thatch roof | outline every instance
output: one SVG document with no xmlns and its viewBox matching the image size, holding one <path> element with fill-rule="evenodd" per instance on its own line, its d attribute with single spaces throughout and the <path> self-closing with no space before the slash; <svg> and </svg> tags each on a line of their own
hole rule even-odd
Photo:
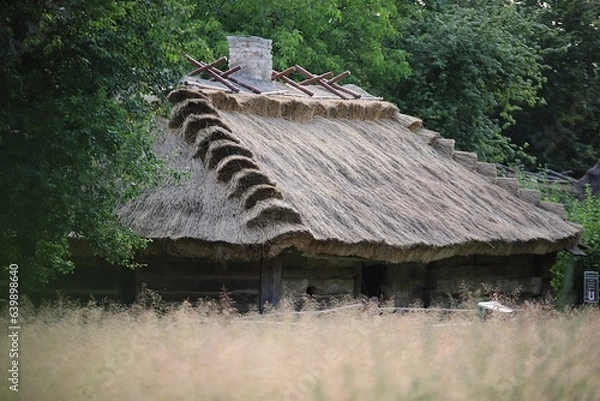
<svg viewBox="0 0 600 401">
<path fill-rule="evenodd" d="M 379 101 L 345 101 L 277 96 L 229 94 L 222 91 L 197 91 L 183 89 L 170 94 L 170 100 L 175 103 L 172 119 L 156 146 L 171 168 L 185 173 L 178 182 L 172 177 L 162 186 L 145 194 L 119 211 L 123 221 L 146 237 L 162 240 L 170 253 L 186 256 L 216 256 L 250 259 L 276 255 L 283 249 L 293 247 L 310 254 L 352 256 L 393 263 L 408 261 L 426 262 L 459 255 L 485 254 L 550 253 L 575 244 L 581 232 L 579 227 L 564 221 L 563 217 L 547 209 L 561 210 L 561 205 L 540 202 L 539 192 L 520 190 L 517 181 L 495 177 L 494 165 L 478 162 L 475 154 L 454 151 L 453 141 L 441 138 L 437 133 L 422 129 L 420 120 L 400 114 L 393 104 Z"/>
</svg>

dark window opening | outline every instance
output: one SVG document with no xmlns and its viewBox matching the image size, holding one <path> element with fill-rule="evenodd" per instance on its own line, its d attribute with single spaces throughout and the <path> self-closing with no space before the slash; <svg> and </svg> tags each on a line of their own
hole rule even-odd
<svg viewBox="0 0 600 401">
<path fill-rule="evenodd" d="M 384 275 L 384 266 L 380 265 L 373 265 L 369 266 L 362 266 L 362 276 L 361 293 L 367 296 L 368 298 L 375 297 L 379 298 L 382 294 L 382 287 Z"/>
</svg>

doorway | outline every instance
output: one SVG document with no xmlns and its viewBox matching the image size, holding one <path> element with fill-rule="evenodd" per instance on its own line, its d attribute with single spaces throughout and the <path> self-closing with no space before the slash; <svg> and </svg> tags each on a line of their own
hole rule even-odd
<svg viewBox="0 0 600 401">
<path fill-rule="evenodd" d="M 367 266 L 362 266 L 361 275 L 362 275 L 361 286 L 361 293 L 369 298 L 374 297 L 380 298 L 382 294 L 382 286 L 384 283 L 384 265 L 369 265 Z"/>
</svg>

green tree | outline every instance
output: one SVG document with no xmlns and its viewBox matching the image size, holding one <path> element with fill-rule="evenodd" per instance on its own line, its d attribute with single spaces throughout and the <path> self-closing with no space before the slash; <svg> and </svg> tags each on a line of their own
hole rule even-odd
<svg viewBox="0 0 600 401">
<path fill-rule="evenodd" d="M 68 241 L 69 237 L 84 237 L 97 253 L 114 263 L 129 263 L 135 250 L 144 246 L 145 241 L 119 223 L 113 211 L 118 203 L 130 199 L 155 180 L 158 163 L 151 150 L 150 128 L 153 120 L 139 97 L 160 89 L 173 80 L 173 45 L 168 42 L 169 37 L 177 38 L 177 18 L 192 11 L 176 1 L 152 2 L 128 2 L 92 0 L 26 1 L 2 3 L 0 71 L 3 93 L 0 101 L 0 265 L 19 264 L 24 284 L 29 286 L 47 282 L 58 272 L 72 271 Z"/>
<path fill-rule="evenodd" d="M 517 123 L 506 133 L 518 143 L 530 142 L 530 151 L 535 154 L 539 161 L 556 170 L 572 170 L 581 175 L 600 158 L 600 2 L 593 0 L 573 0 L 571 1 L 526 1 L 520 6 L 548 28 L 545 34 L 534 37 L 543 51 L 543 63 L 549 67 L 544 70 L 545 83 L 540 94 L 546 101 L 531 110 L 525 110 L 516 117 Z"/>
<path fill-rule="evenodd" d="M 535 23 L 511 4 L 495 2 L 476 2 L 466 1 L 459 5 L 448 2 L 427 2 L 411 18 L 398 20 L 400 37 L 395 46 L 411 53 L 408 60 L 414 73 L 394 87 L 390 87 L 387 91 L 404 112 L 423 118 L 427 127 L 439 131 L 445 136 L 456 139 L 459 149 L 476 151 L 480 156 L 490 161 L 502 161 L 515 158 L 518 154 L 516 147 L 501 133 L 503 129 L 514 122 L 513 115 L 523 107 L 531 106 L 540 100 L 537 93 L 543 82 L 541 60 L 538 49 L 528 40 L 544 27 Z"/>
<path fill-rule="evenodd" d="M 212 59 L 228 54 L 226 35 L 255 35 L 273 40 L 274 69 L 282 70 L 297 63 L 317 74 L 331 70 L 338 73 L 349 69 L 353 75 L 345 82 L 355 82 L 375 91 L 384 90 L 383 80 L 394 81 L 406 75 L 409 69 L 405 59 L 405 51 L 385 45 L 396 40 L 397 34 L 394 25 L 397 15 L 396 2 L 388 0 L 268 0 L 260 2 L 249 0 L 225 1 L 214 1 L 198 0 L 194 23 L 198 35 L 204 39 L 207 50 L 198 49 L 199 55 Z"/>
</svg>

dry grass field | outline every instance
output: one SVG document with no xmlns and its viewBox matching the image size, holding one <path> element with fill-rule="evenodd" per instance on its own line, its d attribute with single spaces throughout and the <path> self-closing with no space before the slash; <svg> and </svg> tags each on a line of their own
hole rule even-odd
<svg viewBox="0 0 600 401">
<path fill-rule="evenodd" d="M 348 307 L 329 314 L 300 314 L 276 313 L 238 316 L 221 313 L 210 303 L 192 307 L 186 304 L 159 313 L 139 307 L 125 309 L 60 305 L 22 312 L 20 347 L 20 381 L 18 395 L 9 390 L 5 380 L 0 392 L 1 400 L 71 401 L 118 400 L 262 400 L 557 400 L 600 400 L 600 310 L 590 308 L 567 312 L 557 312 L 542 306 L 531 306 L 520 310 L 511 317 L 491 317 L 483 321 L 473 313 L 444 314 L 437 312 L 383 313 L 370 309 Z M 0 341 L 3 372 L 8 370 L 8 340 L 4 335 Z M 2 320 L 3 326 L 8 327 L 8 320 Z"/>
</svg>

